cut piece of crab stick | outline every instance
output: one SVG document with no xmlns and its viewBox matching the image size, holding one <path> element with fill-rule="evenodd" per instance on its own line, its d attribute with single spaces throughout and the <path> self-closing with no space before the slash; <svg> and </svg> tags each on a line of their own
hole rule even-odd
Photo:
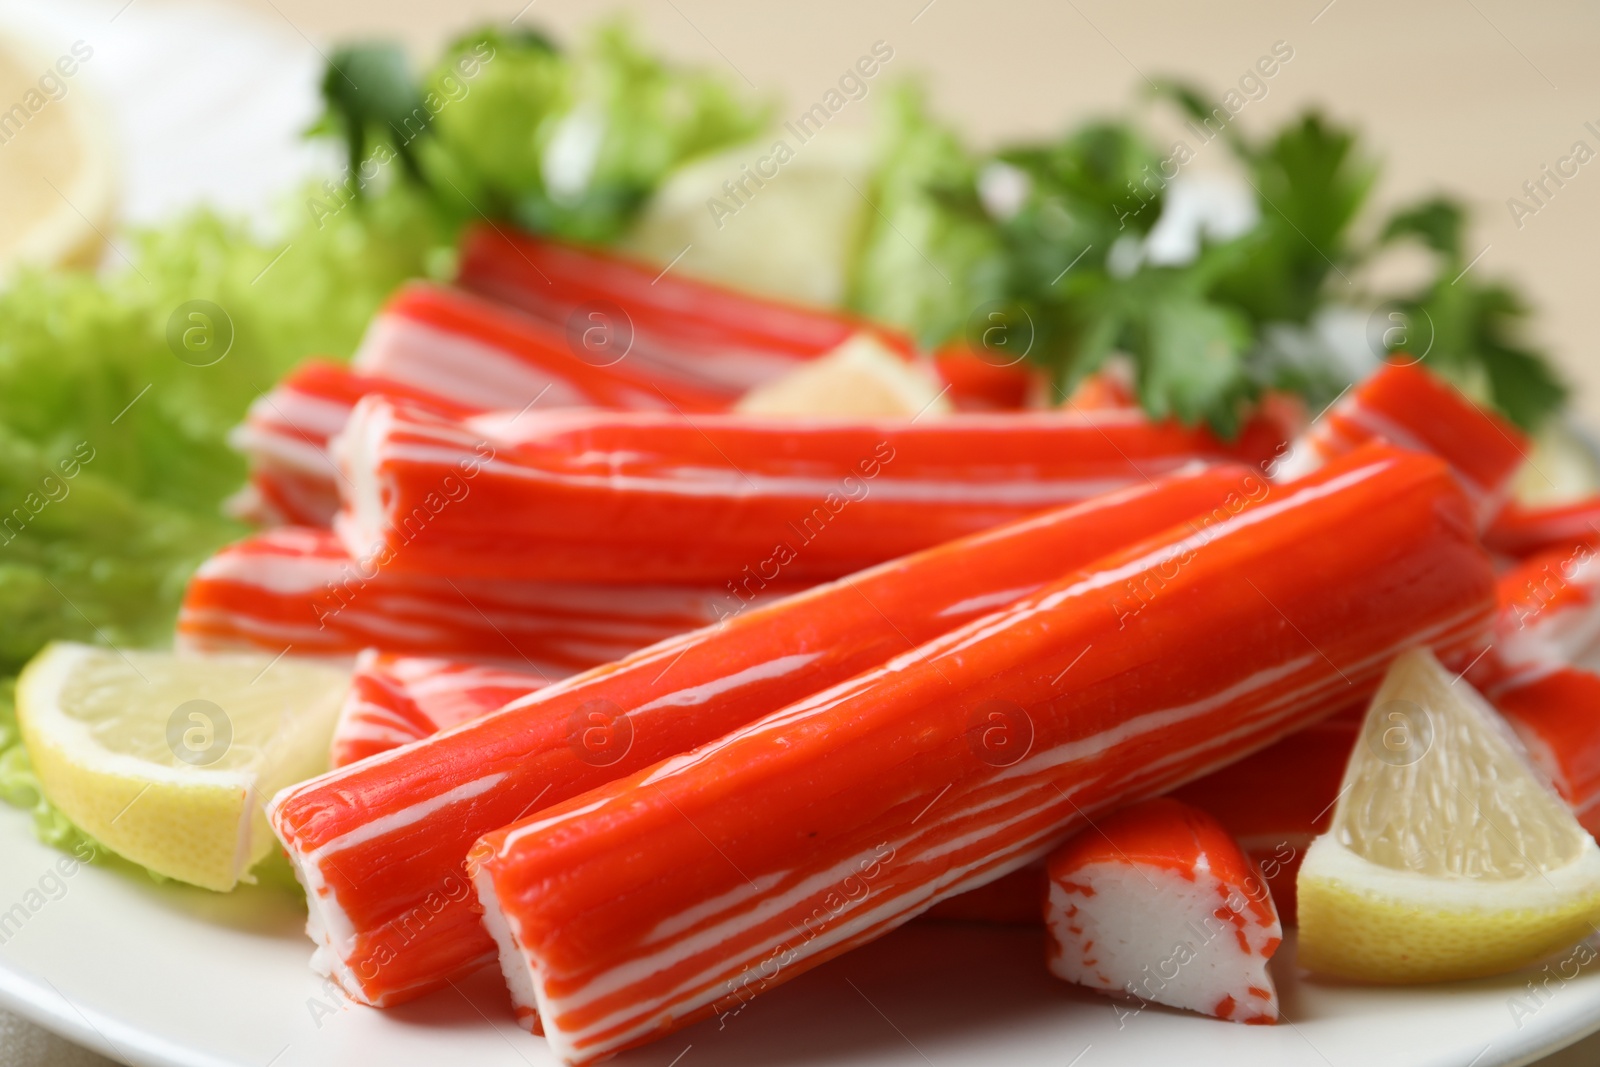
<svg viewBox="0 0 1600 1067">
<path fill-rule="evenodd" d="M 1443 646 L 1455 661 L 1484 638 L 1494 605 L 1491 563 L 1477 542 L 1466 500 L 1443 464 L 1431 457 L 1376 449 L 1342 460 L 1201 532 L 1186 527 L 1109 556 L 1022 600 L 687 753 L 573 799 L 484 837 L 474 880 L 516 1001 L 536 1010 L 555 1054 L 572 1063 L 590 1063 L 722 1011 L 902 924 L 935 903 L 1043 857 L 1095 814 L 1167 789 L 1250 752 L 1372 690 L 1388 662 L 1408 646 Z M 1126 613 L 1121 592 L 1127 581 L 1160 587 L 1142 611 Z"/>
<path fill-rule="evenodd" d="M 353 555 L 388 555 L 386 567 L 444 575 L 566 580 L 723 583 L 748 574 L 808 581 L 830 578 L 1048 508 L 1083 500 L 1202 460 L 1223 460 L 1231 450 L 1206 432 L 1154 425 L 1132 412 L 960 414 L 933 420 L 766 419 L 752 416 L 537 410 L 452 419 L 418 405 L 369 396 L 359 404 L 335 446 L 348 494 L 335 526 Z M 435 507 L 443 495 L 460 493 L 462 500 Z"/>
<path fill-rule="evenodd" d="M 391 571 L 373 558 L 352 558 L 329 530 L 283 526 L 248 537 L 217 552 L 195 571 L 185 592 L 176 629 L 179 646 L 198 651 L 249 649 L 344 658 L 369 648 L 407 654 L 499 662 L 558 677 L 614 659 L 678 633 L 712 623 L 758 597 L 771 597 L 777 588 L 747 591 L 694 586 L 637 586 L 446 578 Z"/>
<path fill-rule="evenodd" d="M 1098 821 L 1051 854 L 1048 860 L 1047 957 L 1050 972 L 1067 981 L 1136 999 L 1140 1006 L 1153 1002 L 1247 1024 L 1274 1024 L 1278 1017 L 1277 994 L 1266 965 L 1282 942 L 1282 927 L 1262 875 L 1215 818 L 1192 806 L 1163 796 L 1124 808 Z"/>
<path fill-rule="evenodd" d="M 409 383 L 449 400 L 483 409 L 518 409 L 536 400 L 541 407 L 597 407 L 627 410 L 716 411 L 728 407 L 727 391 L 711 390 L 667 376 L 652 375 L 645 363 L 607 345 L 595 330 L 567 330 L 462 289 L 425 282 L 411 282 L 401 288 L 374 317 L 352 362 L 355 370 Z"/>
<path fill-rule="evenodd" d="M 458 285 L 521 309 L 565 331 L 597 330 L 605 334 L 606 343 L 657 376 L 723 392 L 730 401 L 754 387 L 783 377 L 800 363 L 833 350 L 857 332 L 873 332 L 892 347 L 910 354 L 909 340 L 849 316 L 784 303 L 736 291 L 612 253 L 486 226 L 469 227 L 461 243 Z"/>
<path fill-rule="evenodd" d="M 351 683 L 334 730 L 331 749 L 331 767 L 341 767 L 366 757 L 431 736 L 439 731 L 483 716 L 550 683 L 551 679 L 534 671 L 429 657 L 402 656 L 369 649 L 358 655 Z"/>
<path fill-rule="evenodd" d="M 1476 405 L 1433 374 L 1412 363 L 1389 362 L 1347 392 L 1312 424 L 1277 468 L 1281 478 L 1294 478 L 1317 464 L 1376 440 L 1440 456 L 1452 467 L 1474 505 L 1474 512 L 1480 526 L 1487 525 L 1506 499 L 1513 476 L 1525 460 L 1528 443 L 1520 431 L 1501 416 Z"/>
<path fill-rule="evenodd" d="M 236 500 L 233 508 L 245 517 L 262 523 L 328 526 L 339 505 L 338 471 L 327 450 L 330 439 L 343 429 L 356 402 L 364 395 L 377 394 L 427 402 L 444 412 L 465 416 L 482 409 L 456 404 L 401 381 L 370 374 L 359 374 L 344 366 L 321 360 L 307 360 L 288 374 L 267 393 L 252 402 L 244 421 L 230 433 L 230 444 L 245 455 L 250 468 L 250 494 Z"/>
<path fill-rule="evenodd" d="M 288 789 L 270 802 L 271 821 L 307 888 L 316 965 L 363 1003 L 385 1005 L 418 995 L 495 957 L 466 885 L 465 860 L 476 839 L 527 814 L 706 742 L 827 686 L 837 684 L 930 637 L 1008 604 L 1062 573 L 1189 517 L 1204 529 L 1268 490 L 1263 478 L 1235 467 L 1205 469 L 1156 480 L 907 557 L 780 601 L 731 614 L 724 621 L 543 689 L 485 718 Z M 448 890 L 436 915 L 427 903 L 442 886 Z"/>
<path fill-rule="evenodd" d="M 1561 504 L 1533 505 L 1510 501 L 1499 511 L 1485 533 L 1485 544 L 1494 551 L 1519 558 L 1546 551 L 1561 549 L 1577 544 L 1594 544 L 1600 541 L 1600 493 Z"/>
</svg>

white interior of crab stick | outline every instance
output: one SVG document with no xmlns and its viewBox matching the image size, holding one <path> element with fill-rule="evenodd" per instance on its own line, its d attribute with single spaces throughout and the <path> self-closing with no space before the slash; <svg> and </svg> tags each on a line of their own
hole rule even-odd
<svg viewBox="0 0 1600 1067">
<path fill-rule="evenodd" d="M 511 994 L 515 1016 L 519 1025 L 535 1034 L 543 1034 L 537 1006 L 537 989 L 531 957 L 523 951 L 512 927 L 513 922 L 501 908 L 490 877 L 479 869 L 474 874 L 473 881 L 484 912 L 483 919 L 484 927 L 496 942 L 499 953 L 499 963 Z"/>
<path fill-rule="evenodd" d="M 1281 926 L 1276 919 L 1266 926 L 1249 913 L 1249 901 L 1204 868 L 1195 871 L 1193 881 L 1171 868 L 1125 861 L 1087 864 L 1070 873 L 1069 880 L 1050 879 L 1046 918 L 1050 941 L 1048 964 L 1055 976 L 1089 987 L 1244 1023 L 1273 1023 L 1278 1016 L 1276 991 L 1266 965 L 1281 940 Z"/>
</svg>

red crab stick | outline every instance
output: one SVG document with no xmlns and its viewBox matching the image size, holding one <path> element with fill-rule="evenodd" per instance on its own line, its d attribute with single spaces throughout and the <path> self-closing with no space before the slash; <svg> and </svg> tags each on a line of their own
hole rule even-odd
<svg viewBox="0 0 1600 1067">
<path fill-rule="evenodd" d="M 772 301 L 697 280 L 610 253 L 478 225 L 468 231 L 461 245 L 459 284 L 534 315 L 563 330 L 603 336 L 608 349 L 622 352 L 660 378 L 672 378 L 721 392 L 731 401 L 755 386 L 780 378 L 803 362 L 834 349 L 858 331 L 871 330 L 892 347 L 909 354 L 909 340 L 850 317 Z"/>
<path fill-rule="evenodd" d="M 185 592 L 177 627 L 178 644 L 197 651 L 249 649 L 344 658 L 370 647 L 392 652 L 505 663 L 556 677 L 610 661 L 665 638 L 714 622 L 759 595 L 701 586 L 628 586 L 447 578 L 391 571 L 371 557 L 357 559 L 348 555 L 330 531 L 285 526 L 257 534 L 220 550 L 197 569 Z"/>
<path fill-rule="evenodd" d="M 442 730 L 475 719 L 549 684 L 550 678 L 530 671 L 426 657 L 399 656 L 370 649 L 358 657 L 348 693 L 335 727 L 331 750 L 331 767 L 342 767 L 363 758 L 430 736 Z"/>
<path fill-rule="evenodd" d="M 1205 432 L 1150 424 L 1136 413 L 960 415 L 929 421 L 778 421 L 739 415 L 683 416 L 608 412 L 532 412 L 451 419 L 419 406 L 372 397 L 359 404 L 335 450 L 347 479 L 347 500 L 336 527 L 353 553 L 393 555 L 387 567 L 445 575 L 588 581 L 730 581 L 749 573 L 823 580 L 1052 507 L 1076 502 L 1228 451 Z M 431 506 L 443 488 L 470 479 L 471 495 L 442 509 Z M 412 540 L 407 532 L 415 516 L 429 519 L 428 529 Z"/>
<path fill-rule="evenodd" d="M 1191 516 L 1221 508 L 1225 514 L 1268 489 L 1261 479 L 1240 468 L 1216 468 L 1141 485 L 897 561 L 787 599 L 735 613 L 719 626 L 702 629 L 546 689 L 481 720 L 284 791 L 272 802 L 272 821 L 309 890 L 309 934 L 320 945 L 315 963 L 364 1003 L 391 1004 L 426 991 L 494 957 L 494 944 L 483 930 L 462 867 L 475 839 L 526 814 L 696 746 L 887 659 L 906 648 L 1026 594 L 1062 572 Z"/>
<path fill-rule="evenodd" d="M 1390 362 L 1357 385 L 1314 422 L 1295 450 L 1280 466 L 1281 475 L 1290 478 L 1324 460 L 1347 453 L 1372 440 L 1382 440 L 1401 447 L 1438 455 L 1452 466 L 1473 504 L 1478 523 L 1486 525 L 1502 503 L 1511 478 L 1524 460 L 1527 443 L 1520 432 L 1500 416 L 1478 407 L 1444 382 L 1415 365 Z"/>
<path fill-rule="evenodd" d="M 1509 556 L 1521 557 L 1578 543 L 1593 544 L 1600 541 L 1600 495 L 1593 495 L 1561 504 L 1533 505 L 1510 502 L 1496 515 L 1485 535 L 1485 543 L 1493 550 Z"/>
<path fill-rule="evenodd" d="M 1395 653 L 1418 644 L 1442 645 L 1454 656 L 1485 633 L 1494 604 L 1491 566 L 1473 534 L 1467 502 L 1442 464 L 1433 458 L 1379 450 L 1338 463 L 1197 534 L 1188 527 L 1111 556 L 1037 593 L 697 749 L 486 836 L 475 881 L 516 1000 L 536 1007 L 553 1050 L 568 1062 L 590 1063 L 718 1012 L 902 924 L 934 903 L 1041 858 L 1093 814 L 1171 787 L 1245 754 L 1371 690 Z M 1123 589 L 1130 580 L 1159 590 L 1140 612 L 1125 611 Z"/>
<path fill-rule="evenodd" d="M 352 365 L 359 371 L 407 382 L 450 400 L 478 407 L 519 409 L 537 398 L 541 407 L 591 406 L 627 410 L 720 410 L 729 404 L 725 391 L 710 390 L 666 376 L 649 374 L 647 366 L 619 349 L 608 348 L 596 334 L 567 331 L 461 289 L 414 281 L 393 296 L 370 325 Z"/>
<path fill-rule="evenodd" d="M 1115 812 L 1073 838 L 1049 857 L 1046 923 L 1050 941 L 1047 958 L 1051 973 L 1068 981 L 1136 999 L 1139 1011 L 1149 1001 L 1244 1023 L 1276 1023 L 1278 1016 L 1277 994 L 1266 964 L 1282 942 L 1282 927 L 1259 871 L 1217 821 L 1197 808 L 1166 798 L 1156 798 Z"/>
</svg>

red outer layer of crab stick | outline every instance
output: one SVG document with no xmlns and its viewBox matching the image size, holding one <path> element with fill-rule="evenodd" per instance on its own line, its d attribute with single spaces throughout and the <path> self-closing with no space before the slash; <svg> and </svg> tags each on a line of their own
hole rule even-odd
<svg viewBox="0 0 1600 1067">
<path fill-rule="evenodd" d="M 832 350 L 858 331 L 874 332 L 891 347 L 910 354 L 908 339 L 848 316 L 785 304 L 693 279 L 611 253 L 483 226 L 471 228 L 461 242 L 459 285 L 525 311 L 567 332 L 595 331 L 609 351 L 624 351 L 656 377 L 670 378 L 724 393 L 731 401 L 757 385 L 777 379 L 805 361 Z"/>
<path fill-rule="evenodd" d="M 387 1005 L 418 995 L 495 957 L 494 944 L 481 926 L 463 864 L 476 839 L 531 812 L 692 748 L 1029 593 L 1064 572 L 1189 517 L 1231 513 L 1269 489 L 1264 481 L 1242 468 L 1216 468 L 1164 478 L 927 551 L 773 603 L 732 614 L 722 622 L 541 690 L 483 719 L 286 790 L 271 801 L 271 818 L 308 891 L 316 965 L 364 1003 Z"/>
<path fill-rule="evenodd" d="M 1137 1008 L 1119 1011 L 1119 1018 L 1154 1002 L 1248 1024 L 1272 1024 L 1278 1019 L 1277 995 L 1266 965 L 1282 942 L 1282 926 L 1260 872 L 1218 822 L 1203 811 L 1169 798 L 1156 798 L 1115 811 L 1056 850 L 1048 859 L 1047 958 L 1051 972 L 1064 980 L 1136 999 Z"/>
<path fill-rule="evenodd" d="M 442 730 L 482 716 L 547 685 L 551 679 L 529 670 L 426 657 L 401 656 L 369 649 L 358 656 L 347 697 L 340 710 L 331 745 L 331 766 L 336 768 L 429 736 Z"/>
<path fill-rule="evenodd" d="M 1477 406 L 1432 374 L 1412 364 L 1389 363 L 1354 387 L 1312 424 L 1292 455 L 1281 464 L 1284 477 L 1292 477 L 1316 463 L 1346 453 L 1372 440 L 1383 440 L 1397 446 L 1438 455 L 1452 466 L 1472 502 L 1480 524 L 1487 524 L 1503 502 L 1511 478 L 1525 459 L 1527 443 L 1521 432 L 1500 416 Z"/>
<path fill-rule="evenodd" d="M 186 590 L 176 632 L 181 647 L 202 651 L 242 649 L 350 658 L 366 647 L 406 654 L 496 662 L 558 677 L 610 661 L 674 635 L 712 623 L 758 596 L 770 598 L 776 586 L 758 594 L 699 586 L 629 586 L 447 578 L 393 572 L 372 559 L 352 559 L 329 530 L 285 527 L 259 533 L 220 550 L 197 569 Z"/>
<path fill-rule="evenodd" d="M 1181 529 L 1106 558 L 1048 588 L 695 750 L 556 806 L 483 839 L 475 882 L 517 1002 L 536 1007 L 554 1052 L 569 1062 L 589 1063 L 719 1012 L 898 926 L 939 901 L 1026 865 L 1053 850 L 1087 817 L 1167 789 L 1240 757 L 1372 691 L 1392 656 L 1419 643 L 1444 648 L 1453 659 L 1482 640 L 1493 611 L 1493 572 L 1474 534 L 1469 505 L 1443 464 L 1432 458 L 1381 450 L 1350 457 L 1205 530 Z M 1139 611 L 1126 609 L 1128 582 L 1157 590 Z"/>
<path fill-rule="evenodd" d="M 541 407 L 589 406 L 625 410 L 724 410 L 731 399 L 725 390 L 709 389 L 666 376 L 650 374 L 644 363 L 607 348 L 597 333 L 570 332 L 467 291 L 426 282 L 413 282 L 401 288 L 374 318 L 352 363 L 356 370 L 406 382 L 450 400 L 484 409 L 519 409 L 537 398 Z"/>
<path fill-rule="evenodd" d="M 1600 541 L 1600 494 L 1562 504 L 1534 506 L 1510 501 L 1496 516 L 1485 533 L 1485 544 L 1494 551 L 1518 558 L 1545 551 L 1562 549 L 1575 544 L 1594 544 Z"/>
<path fill-rule="evenodd" d="M 354 554 L 388 556 L 387 568 L 447 575 L 583 581 L 727 582 L 749 572 L 798 580 L 829 579 L 922 548 L 1157 476 L 1201 458 L 1222 459 L 1230 451 L 1205 432 L 1149 424 L 1138 413 L 961 415 L 926 421 L 776 420 L 736 415 L 693 416 L 588 411 L 499 413 L 457 421 L 417 406 L 374 397 L 361 401 L 335 448 L 346 481 L 347 499 L 335 527 Z M 447 492 L 467 486 L 471 493 L 447 506 L 436 506 Z M 428 528 L 412 539 L 408 528 L 425 519 Z M 1277 436 L 1263 423 L 1261 438 Z"/>
</svg>

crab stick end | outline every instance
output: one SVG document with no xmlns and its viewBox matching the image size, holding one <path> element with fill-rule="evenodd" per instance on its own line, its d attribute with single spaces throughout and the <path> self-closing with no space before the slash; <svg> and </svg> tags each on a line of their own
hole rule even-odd
<svg viewBox="0 0 1600 1067">
<path fill-rule="evenodd" d="M 1163 798 L 1125 808 L 1062 846 L 1049 860 L 1046 911 L 1049 970 L 1064 980 L 1130 998 L 1139 1004 L 1158 1003 L 1244 1023 L 1273 1023 L 1278 1017 L 1277 995 L 1266 965 L 1282 941 L 1282 929 L 1265 883 L 1241 849 L 1210 816 L 1179 802 Z"/>
</svg>

